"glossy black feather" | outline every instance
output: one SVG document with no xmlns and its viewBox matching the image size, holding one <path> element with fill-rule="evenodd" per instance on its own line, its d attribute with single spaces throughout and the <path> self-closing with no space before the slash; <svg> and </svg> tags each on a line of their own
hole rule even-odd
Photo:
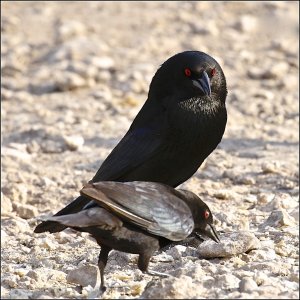
<svg viewBox="0 0 300 300">
<path fill-rule="evenodd" d="M 221 141 L 227 121 L 227 116 L 225 104 L 227 92 L 225 76 L 219 64 L 210 56 L 202 52 L 194 51 L 187 51 L 175 55 L 163 63 L 154 76 L 150 86 L 147 100 L 134 120 L 127 133 L 102 164 L 91 182 L 106 181 L 150 181 L 163 183 L 175 187 L 190 178 Z M 206 95 L 193 84 L 193 78 L 188 78 L 183 71 L 188 68 L 200 76 L 204 70 L 208 75 L 210 81 L 211 95 Z M 79 211 L 90 201 L 87 197 L 80 196 L 67 207 L 57 213 L 57 215 L 69 214 Z M 63 230 L 65 226 L 48 221 L 42 223 L 36 228 L 36 232 L 50 231 L 54 232 Z M 217 73 L 212 77 L 212 69 Z"/>
</svg>

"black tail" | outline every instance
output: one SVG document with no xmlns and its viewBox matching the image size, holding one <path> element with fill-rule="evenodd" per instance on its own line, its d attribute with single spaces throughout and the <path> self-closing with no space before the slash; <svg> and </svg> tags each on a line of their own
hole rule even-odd
<svg viewBox="0 0 300 300">
<path fill-rule="evenodd" d="M 55 216 L 64 215 L 78 212 L 79 211 L 91 200 L 83 196 L 79 196 L 78 198 L 73 201 L 68 205 L 53 216 Z M 63 230 L 67 227 L 59 223 L 52 221 L 44 221 L 35 228 L 34 232 L 36 233 L 40 233 L 48 231 L 51 233 L 58 232 Z"/>
</svg>

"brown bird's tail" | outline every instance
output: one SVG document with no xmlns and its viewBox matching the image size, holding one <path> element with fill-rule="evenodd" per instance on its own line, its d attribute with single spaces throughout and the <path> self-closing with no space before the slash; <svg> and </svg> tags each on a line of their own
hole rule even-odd
<svg viewBox="0 0 300 300">
<path fill-rule="evenodd" d="M 79 196 L 78 198 L 73 201 L 68 205 L 53 216 L 55 216 L 64 215 L 78 212 L 79 211 L 90 201 L 87 197 Z M 57 222 L 51 221 L 45 221 L 38 225 L 37 225 L 34 231 L 36 233 L 40 233 L 44 232 L 49 231 L 50 233 L 59 232 L 67 228 L 67 227 Z"/>
</svg>

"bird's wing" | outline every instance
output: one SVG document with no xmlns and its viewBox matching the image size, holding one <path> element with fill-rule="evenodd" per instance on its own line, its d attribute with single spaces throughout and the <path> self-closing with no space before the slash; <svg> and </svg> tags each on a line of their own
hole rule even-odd
<svg viewBox="0 0 300 300">
<path fill-rule="evenodd" d="M 83 210 L 77 213 L 59 216 L 54 216 L 47 218 L 47 221 L 57 222 L 65 226 L 70 227 L 86 227 L 95 226 L 100 227 L 107 230 L 112 230 L 121 227 L 123 223 L 120 219 L 109 212 L 105 209 L 101 207 L 94 207 L 87 210 Z"/>
<path fill-rule="evenodd" d="M 134 169 L 138 166 L 142 164 L 154 155 L 159 149 L 162 144 L 163 138 L 160 132 L 157 130 L 146 128 L 138 128 L 128 131 L 127 133 L 119 143 L 113 150 L 105 160 L 95 175 L 92 180 L 94 182 L 106 180 L 118 180 L 123 178 L 121 177 L 128 172 L 132 171 Z"/>
<path fill-rule="evenodd" d="M 178 241 L 184 239 L 193 231 L 194 225 L 194 221 L 190 210 L 186 203 L 175 195 L 170 187 L 158 183 L 142 182 L 130 182 L 122 183 L 107 181 L 88 184 L 81 189 L 81 194 L 95 200 L 97 204 L 105 208 L 122 219 L 139 227 L 153 234 L 167 238 L 174 241 Z"/>
</svg>

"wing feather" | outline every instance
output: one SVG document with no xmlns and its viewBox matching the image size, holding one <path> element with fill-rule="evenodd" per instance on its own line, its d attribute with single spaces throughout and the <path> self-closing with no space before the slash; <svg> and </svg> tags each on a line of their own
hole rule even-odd
<svg viewBox="0 0 300 300">
<path fill-rule="evenodd" d="M 107 181 L 88 184 L 81 191 L 82 194 L 96 201 L 98 205 L 106 208 L 121 218 L 147 231 L 156 235 L 162 236 L 174 241 L 182 240 L 192 232 L 194 225 L 192 214 L 187 204 L 174 193 L 172 188 L 162 184 L 147 182 L 129 182 L 123 183 Z"/>
</svg>

